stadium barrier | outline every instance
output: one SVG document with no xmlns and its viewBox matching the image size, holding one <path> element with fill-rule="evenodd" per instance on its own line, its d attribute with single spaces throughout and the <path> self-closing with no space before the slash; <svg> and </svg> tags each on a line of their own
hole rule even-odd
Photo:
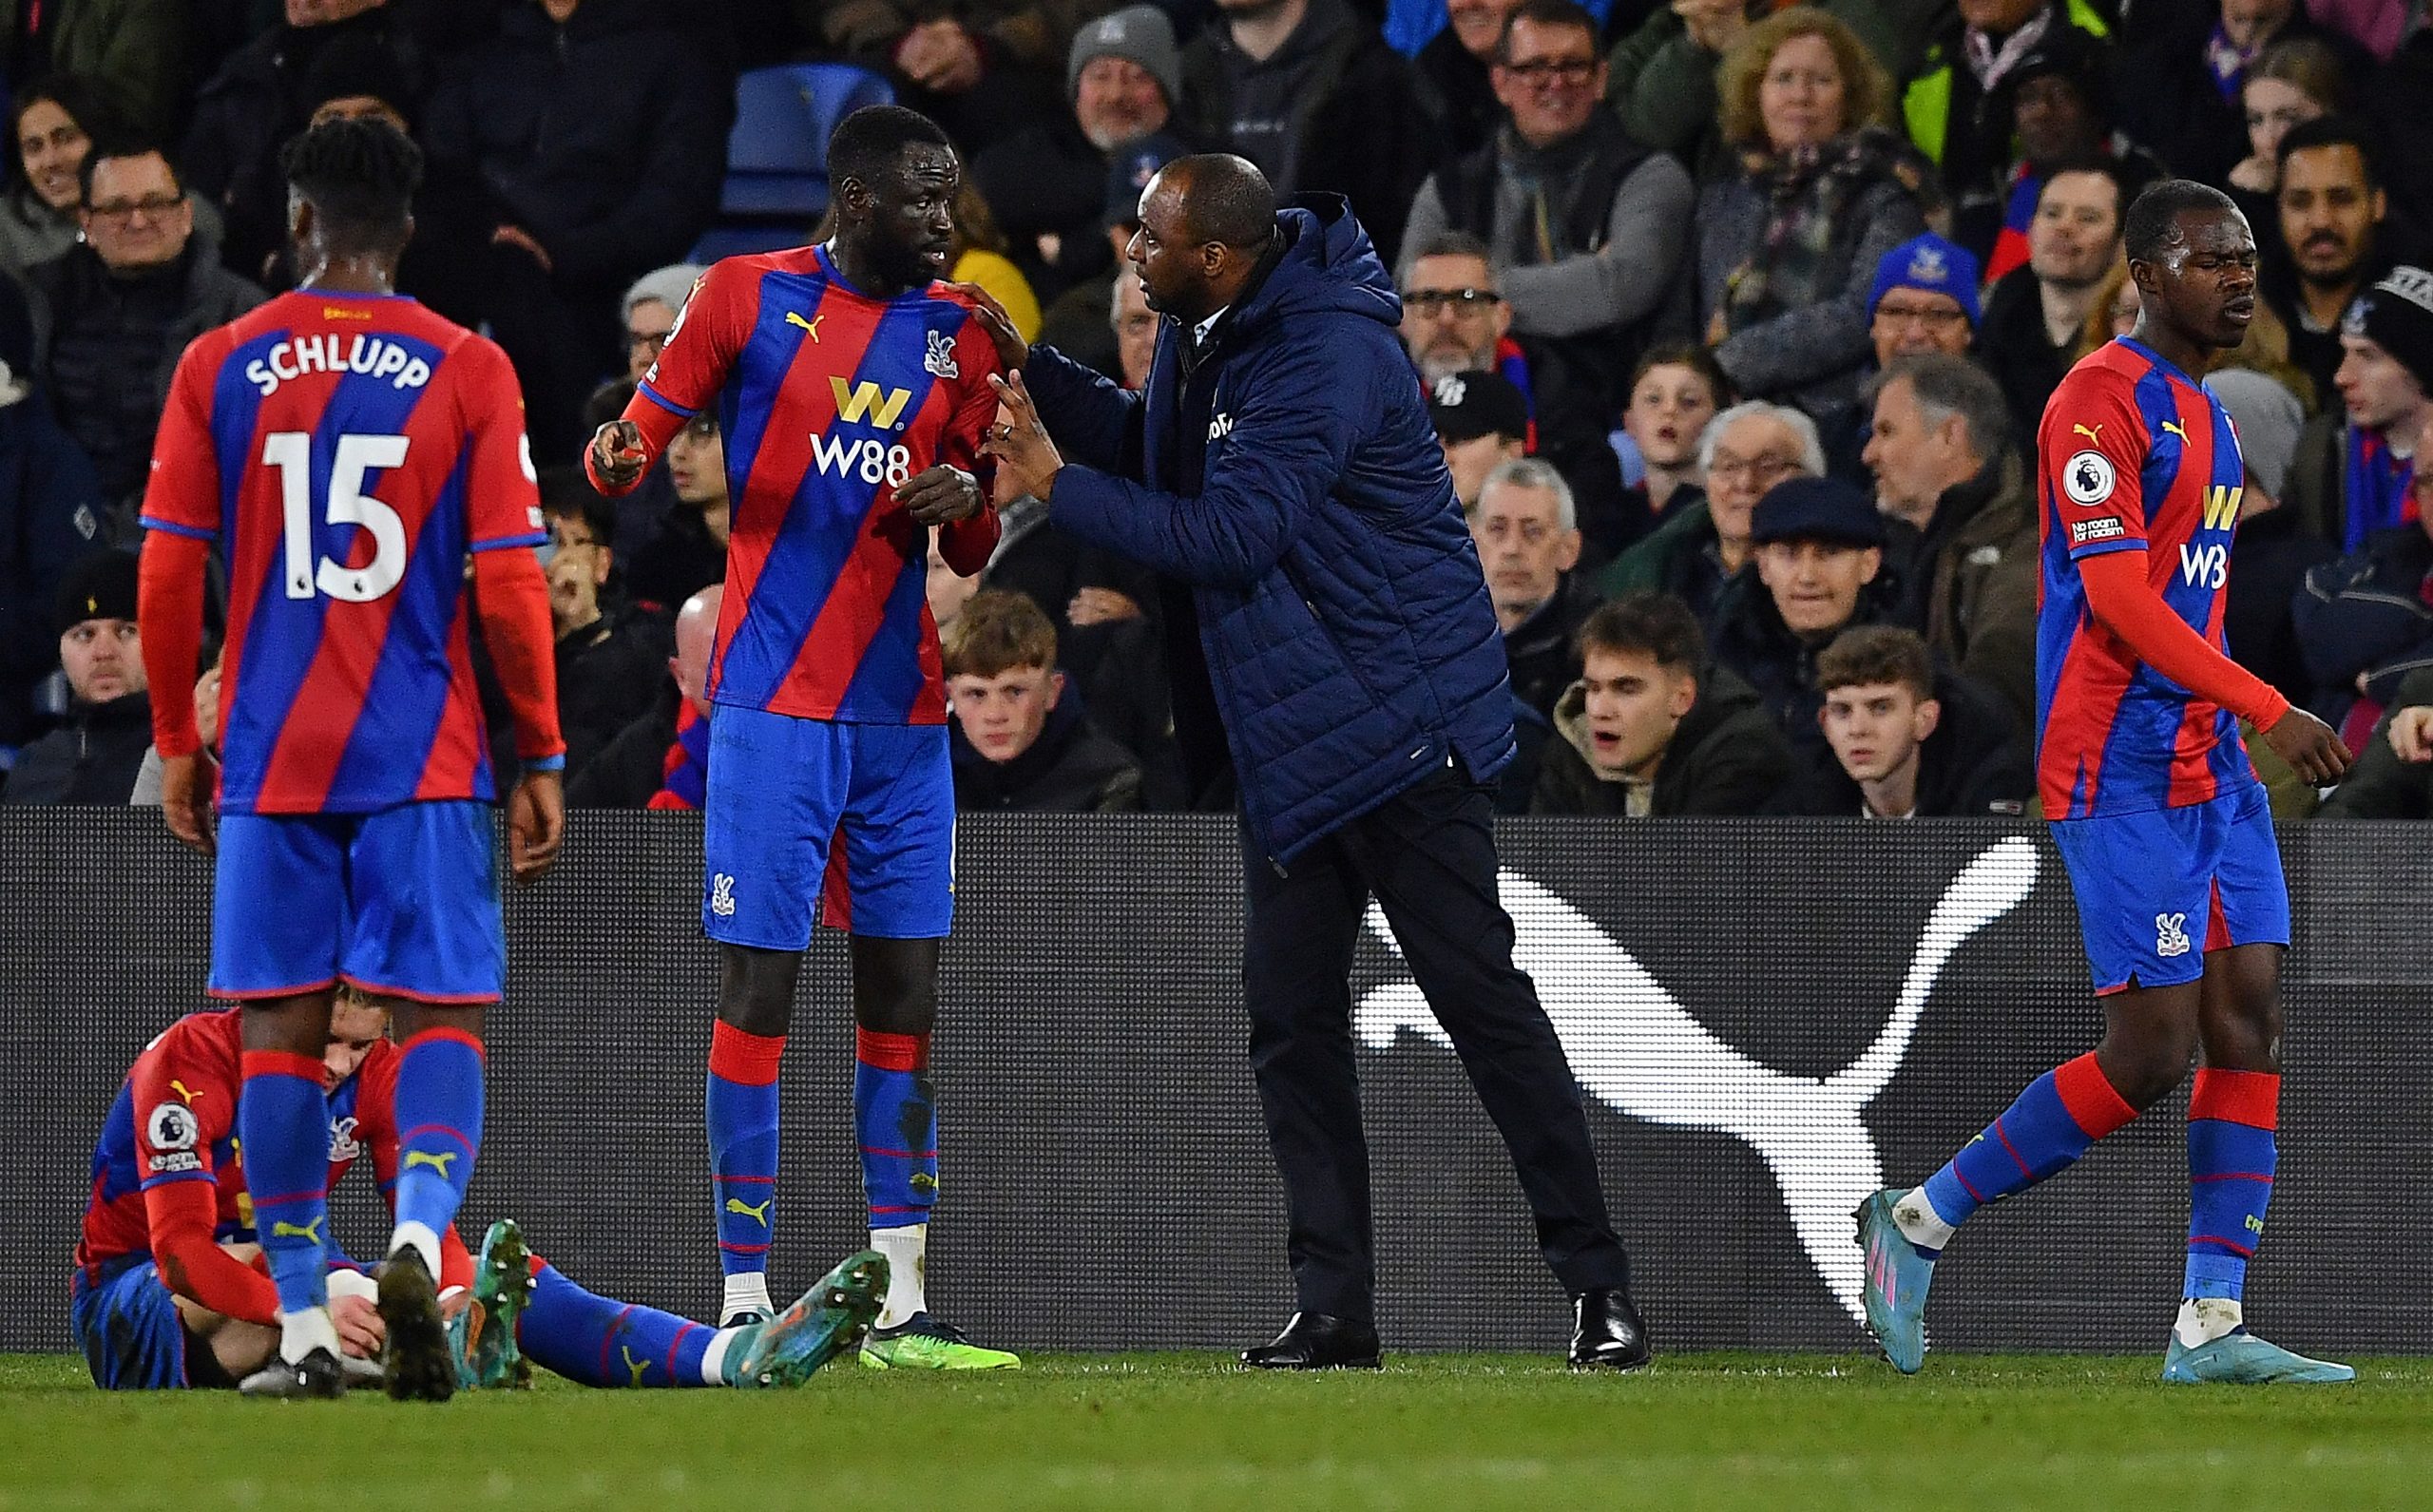
<svg viewBox="0 0 2433 1512">
<path fill-rule="evenodd" d="M 1521 945 L 1582 1083 L 1608 1185 L 1658 1348 L 1860 1348 L 1849 1211 L 1883 1178 L 1918 1179 L 2039 1071 L 2091 1043 L 2097 1030 L 2065 877 L 2036 829 L 1974 823 L 1517 822 L 1504 829 L 1505 892 Z M 1236 1347 L 1261 1337 L 1289 1311 L 1278 1195 L 1241 1049 L 1238 856 L 1232 822 L 1200 816 L 986 816 L 963 821 L 958 932 L 948 947 L 937 1052 L 945 1154 L 930 1289 L 943 1313 L 987 1340 L 1038 1348 Z M 717 1293 L 700 1102 L 716 961 L 699 933 L 699 829 L 689 815 L 580 813 L 557 871 L 509 902 L 510 1001 L 490 1024 L 489 1132 L 467 1216 L 518 1215 L 540 1251 L 594 1290 L 684 1311 L 713 1309 Z M 2433 1348 L 2433 1323 L 2393 1241 L 2433 1226 L 2423 1124 L 2433 1070 L 2433 879 L 2413 829 L 2316 826 L 2284 835 L 2299 923 L 2289 972 L 2279 1196 L 2250 1298 L 2277 1339 L 2301 1349 L 2406 1352 Z M 66 1349 L 66 1285 L 96 1128 L 131 1057 L 201 992 L 210 873 L 144 811 L 0 810 L 0 923 L 10 991 L 0 1024 L 0 1349 Z M 1502 1148 L 1381 933 L 1363 938 L 1351 986 L 1372 1158 L 1382 1331 L 1390 1349 L 1555 1349 L 1566 1325 Z M 1954 1249 L 1931 1313 L 1941 1347 L 2159 1349 L 2175 1303 L 2186 1211 L 2177 1097 L 2026 1200 L 1983 1214 Z M 788 1064 L 774 1285 L 783 1293 L 862 1242 L 844 950 L 825 935 L 806 970 Z M 367 1172 L 349 1179 L 335 1232 L 361 1251 L 384 1233 Z"/>
</svg>

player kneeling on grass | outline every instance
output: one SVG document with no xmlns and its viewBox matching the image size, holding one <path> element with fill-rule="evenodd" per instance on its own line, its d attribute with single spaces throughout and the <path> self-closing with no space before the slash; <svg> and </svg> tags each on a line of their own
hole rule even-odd
<svg viewBox="0 0 2433 1512">
<path fill-rule="evenodd" d="M 252 1198 L 234 1151 L 242 1075 L 238 1011 L 189 1014 L 146 1046 L 128 1073 L 105 1120 L 94 1158 L 95 1180 L 70 1280 L 71 1322 L 96 1385 L 112 1390 L 233 1387 L 270 1364 L 280 1343 L 277 1290 L 259 1266 Z M 507 1385 L 522 1374 L 519 1331 L 532 1358 L 567 1377 L 600 1386 L 792 1385 L 860 1337 L 886 1289 L 886 1263 L 873 1254 L 854 1256 L 774 1321 L 746 1330 L 719 1330 L 592 1295 L 526 1254 L 513 1224 L 495 1225 L 477 1265 L 451 1227 L 440 1234 L 441 1281 L 460 1385 Z M 385 1038 L 389 1014 L 379 1003 L 349 988 L 338 994 L 321 1063 L 328 1106 L 328 1186 L 369 1154 L 383 1196 L 393 1197 L 401 1154 L 393 1097 L 400 1051 Z M 305 1236 L 327 1255 L 331 1306 L 349 1381 L 378 1382 L 385 1330 L 374 1302 L 376 1285 L 320 1232 Z"/>
</svg>

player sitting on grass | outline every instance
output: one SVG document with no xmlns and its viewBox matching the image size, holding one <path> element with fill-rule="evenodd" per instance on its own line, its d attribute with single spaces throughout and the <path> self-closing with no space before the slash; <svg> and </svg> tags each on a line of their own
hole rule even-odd
<svg viewBox="0 0 2433 1512">
<path fill-rule="evenodd" d="M 111 1390 L 232 1387 L 272 1360 L 280 1341 L 276 1287 L 259 1270 L 253 1204 L 234 1151 L 241 1081 L 239 1011 L 189 1014 L 145 1047 L 128 1073 L 105 1120 L 93 1160 L 94 1181 L 70 1286 L 71 1321 L 96 1385 Z M 597 1386 L 792 1385 L 856 1340 L 875 1313 L 886 1284 L 886 1262 L 871 1253 L 853 1257 L 773 1322 L 725 1330 L 592 1295 L 525 1254 L 513 1224 L 498 1224 L 476 1266 L 451 1226 L 440 1232 L 441 1283 L 462 1384 L 497 1385 L 519 1370 L 518 1331 L 534 1360 L 567 1377 Z M 328 1185 L 369 1154 L 383 1195 L 393 1199 L 401 1154 L 393 1095 L 400 1051 L 385 1038 L 387 1015 L 374 1001 L 343 987 L 335 1005 L 321 1067 L 328 1106 Z M 328 1291 L 348 1380 L 378 1382 L 385 1333 L 371 1278 L 350 1264 L 332 1264 Z M 486 1329 L 493 1315 L 521 1328 Z M 335 1255 L 326 1233 L 313 1237 Z"/>
</svg>

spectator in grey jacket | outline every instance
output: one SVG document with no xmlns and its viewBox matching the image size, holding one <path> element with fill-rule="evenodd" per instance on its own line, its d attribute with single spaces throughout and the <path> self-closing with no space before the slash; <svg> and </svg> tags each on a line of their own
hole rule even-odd
<svg viewBox="0 0 2433 1512">
<path fill-rule="evenodd" d="M 1791 401 L 1810 410 L 1850 400 L 1869 352 L 1868 278 L 1888 251 L 1925 230 L 1924 199 L 1930 171 L 1913 148 L 1885 126 L 1892 89 L 1887 75 L 1848 27 L 1825 12 L 1795 6 L 1750 29 L 1727 54 L 1720 77 L 1725 142 L 1740 153 L 1740 169 L 1733 178 L 1707 185 L 1697 197 L 1696 307 L 1718 361 L 1740 393 Z"/>
<path fill-rule="evenodd" d="M 1420 190 L 1403 236 L 1404 248 L 1421 247 L 1450 228 L 1486 241 L 1515 334 L 1528 354 L 1542 446 L 1558 452 L 1575 445 L 1600 445 L 1626 400 L 1629 374 L 1664 318 L 1687 254 L 1695 187 L 1678 161 L 1635 143 L 1601 100 L 1606 71 L 1593 18 L 1571 0 L 1525 0 L 1507 22 L 1490 75 L 1505 119 L 1486 148 L 1441 166 Z M 1676 329 L 1686 327 L 1686 310 L 1674 309 Z"/>
</svg>

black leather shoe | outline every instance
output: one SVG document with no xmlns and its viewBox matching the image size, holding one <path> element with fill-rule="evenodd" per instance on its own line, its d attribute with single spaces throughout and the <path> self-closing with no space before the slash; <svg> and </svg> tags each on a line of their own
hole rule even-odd
<svg viewBox="0 0 2433 1512">
<path fill-rule="evenodd" d="M 1274 1341 L 1242 1351 L 1239 1357 L 1243 1366 L 1267 1369 L 1381 1368 L 1379 1340 L 1372 1325 L 1325 1314 L 1295 1312 Z"/>
<path fill-rule="evenodd" d="M 1647 1366 L 1652 1357 L 1644 1325 L 1625 1291 L 1618 1289 L 1584 1292 L 1575 1299 L 1575 1327 L 1567 1360 L 1574 1368 L 1609 1368 L 1625 1371 Z"/>
</svg>

